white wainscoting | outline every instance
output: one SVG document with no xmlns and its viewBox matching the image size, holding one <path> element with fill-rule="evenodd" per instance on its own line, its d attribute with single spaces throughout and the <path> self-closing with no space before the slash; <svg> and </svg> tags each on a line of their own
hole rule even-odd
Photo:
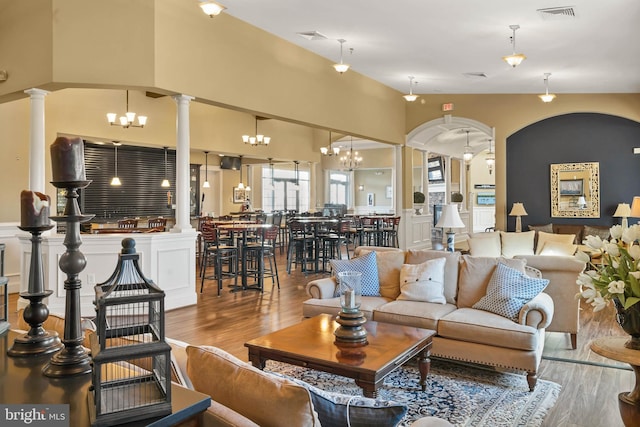
<svg viewBox="0 0 640 427">
<path fill-rule="evenodd" d="M 414 209 L 405 209 L 402 216 L 401 225 L 400 247 L 405 250 L 416 249 L 428 249 L 432 248 L 431 235 L 431 231 L 433 227 L 433 217 L 431 214 L 421 215 L 416 215 Z M 456 229 L 456 241 L 461 241 L 466 240 L 470 228 L 470 212 L 460 212 L 461 219 L 466 227 L 461 229 Z"/>
<path fill-rule="evenodd" d="M 8 286 L 8 293 L 16 293 L 20 291 L 20 261 L 21 255 L 20 243 L 17 235 L 26 234 L 24 235 L 29 236 L 31 235 L 22 231 L 18 228 L 19 222 L 13 223 L 0 223 L 0 243 L 5 244 L 4 265 L 4 275 L 9 279 Z"/>
<path fill-rule="evenodd" d="M 473 209 L 473 232 L 484 232 L 486 228 L 493 227 L 495 226 L 495 206 L 475 206 Z"/>
</svg>

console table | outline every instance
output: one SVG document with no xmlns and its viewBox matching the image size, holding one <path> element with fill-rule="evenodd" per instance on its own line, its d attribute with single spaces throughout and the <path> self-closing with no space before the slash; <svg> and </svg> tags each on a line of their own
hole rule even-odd
<svg viewBox="0 0 640 427">
<path fill-rule="evenodd" d="M 69 404 L 69 411 L 70 425 L 76 427 L 90 426 L 90 422 L 87 399 L 88 390 L 91 383 L 91 375 L 81 375 L 64 378 L 51 378 L 43 375 L 42 369 L 52 355 L 16 358 L 7 356 L 7 351 L 11 346 L 15 338 L 21 334 L 10 330 L 0 335 L 0 383 L 6 385 L 0 388 L 0 402 L 4 404 Z M 196 417 L 210 406 L 210 396 L 177 385 L 172 383 L 172 413 L 164 417 L 149 418 L 135 423 L 129 423 L 128 426 L 152 426 L 156 427 L 173 426 Z M 3 417 L 0 413 L 0 425 Z"/>
</svg>

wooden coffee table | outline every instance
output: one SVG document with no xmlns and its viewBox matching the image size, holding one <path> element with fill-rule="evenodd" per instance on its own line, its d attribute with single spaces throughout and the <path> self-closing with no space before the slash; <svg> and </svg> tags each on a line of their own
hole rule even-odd
<svg viewBox="0 0 640 427">
<path fill-rule="evenodd" d="M 351 378 L 363 389 L 364 397 L 376 397 L 378 388 L 386 376 L 415 356 L 419 355 L 420 384 L 424 392 L 426 388 L 426 380 L 430 367 L 430 351 L 435 331 L 386 323 L 367 321 L 364 326 L 367 331 L 368 344 L 364 347 L 352 348 L 335 345 L 333 332 L 339 326 L 331 315 L 324 314 L 304 320 L 300 323 L 252 340 L 246 343 L 249 359 L 256 368 L 263 369 L 267 360 L 274 360 Z"/>
</svg>

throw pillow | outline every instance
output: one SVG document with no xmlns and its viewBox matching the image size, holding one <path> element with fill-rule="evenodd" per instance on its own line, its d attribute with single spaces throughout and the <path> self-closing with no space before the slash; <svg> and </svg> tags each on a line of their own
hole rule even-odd
<svg viewBox="0 0 640 427">
<path fill-rule="evenodd" d="M 398 425 L 407 412 L 407 406 L 393 401 L 376 399 L 325 391 L 296 378 L 288 377 L 274 372 L 273 375 L 281 376 L 304 387 L 310 392 L 313 403 L 322 427 L 342 427 L 346 426 L 357 427 L 389 427 Z"/>
<path fill-rule="evenodd" d="M 510 259 L 498 257 L 475 257 L 467 255 L 463 255 L 459 275 L 459 283 L 457 301 L 457 308 L 467 308 L 471 307 L 483 297 L 487 292 L 488 285 L 494 271 L 499 262 L 525 273 L 524 268 L 526 264 L 526 260 L 522 259 Z"/>
<path fill-rule="evenodd" d="M 400 270 L 404 262 L 405 255 L 403 251 L 380 251 L 376 250 L 376 261 L 378 273 L 379 285 L 379 292 L 382 297 L 384 297 L 395 300 L 400 293 Z M 358 253 L 362 256 L 370 252 L 370 250 L 362 250 Z"/>
<path fill-rule="evenodd" d="M 220 349 L 208 346 L 188 346 L 186 350 L 188 358 L 187 365 L 188 374 L 196 390 L 209 395 L 215 401 L 233 410 L 263 427 L 300 426 L 318 426 L 320 423 L 314 410 L 310 395 L 307 389 L 286 379 L 276 377 L 264 372 Z"/>
<path fill-rule="evenodd" d="M 419 301 L 444 304 L 446 300 L 444 296 L 444 271 L 446 260 L 445 258 L 438 258 L 414 265 L 408 264 L 403 265 L 400 274 L 400 281 L 401 295 L 396 299 L 401 300 Z"/>
<path fill-rule="evenodd" d="M 534 243 L 535 231 L 521 232 L 508 232 L 500 231 L 502 256 L 507 258 L 511 258 L 516 255 L 534 255 Z"/>
<path fill-rule="evenodd" d="M 491 257 L 499 257 L 501 254 L 501 245 L 499 232 L 489 232 L 485 233 L 473 233 L 468 240 L 470 255 L 474 256 Z"/>
<path fill-rule="evenodd" d="M 458 280 L 460 257 L 461 256 L 460 252 L 447 252 L 432 250 L 408 250 L 406 257 L 406 264 L 418 264 L 431 259 L 440 258 L 446 258 L 444 278 L 445 276 L 444 293 L 447 303 L 456 304 L 456 297 L 458 286 Z"/>
<path fill-rule="evenodd" d="M 554 256 L 572 256 L 576 253 L 577 245 L 558 242 L 549 241 L 544 244 L 539 255 Z"/>
<path fill-rule="evenodd" d="M 610 227 L 604 226 L 592 226 L 584 225 L 583 236 L 586 240 L 586 236 L 599 236 L 603 240 L 608 240 L 610 236 Z"/>
<path fill-rule="evenodd" d="M 338 273 L 346 271 L 358 271 L 362 273 L 362 291 L 361 296 L 380 296 L 380 288 L 376 258 L 376 251 L 372 251 L 364 255 L 350 260 L 339 260 L 335 259 L 329 260 L 333 271 L 336 276 L 336 282 Z M 336 292 L 338 292 L 339 287 L 336 287 Z M 337 293 L 335 296 L 339 296 Z"/>
<path fill-rule="evenodd" d="M 552 223 L 548 223 L 550 224 L 540 225 L 530 225 L 528 226 L 529 230 L 536 231 L 540 231 L 548 233 L 553 233 L 553 227 Z"/>
<path fill-rule="evenodd" d="M 491 312 L 517 322 L 519 313 L 522 307 L 541 292 L 548 284 L 550 280 L 530 277 L 525 274 L 501 263 L 497 265 L 487 288 L 487 294 L 471 307 L 473 308 Z"/>
<path fill-rule="evenodd" d="M 542 232 L 538 232 L 538 238 L 536 250 L 535 254 L 538 255 L 542 252 L 542 249 L 547 242 L 553 242 L 569 244 L 573 244 L 575 239 L 575 234 L 558 234 Z"/>
</svg>

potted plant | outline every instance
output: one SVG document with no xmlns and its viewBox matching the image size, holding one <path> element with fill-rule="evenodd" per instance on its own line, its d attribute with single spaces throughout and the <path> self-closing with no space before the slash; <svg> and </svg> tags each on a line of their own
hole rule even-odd
<svg viewBox="0 0 640 427">
<path fill-rule="evenodd" d="M 415 213 L 417 215 L 421 215 L 425 200 L 426 200 L 424 193 L 417 191 L 413 193 L 413 198 Z"/>
<path fill-rule="evenodd" d="M 463 195 L 459 192 L 453 192 L 451 196 L 451 201 L 454 203 L 462 203 L 463 201 Z"/>
</svg>

